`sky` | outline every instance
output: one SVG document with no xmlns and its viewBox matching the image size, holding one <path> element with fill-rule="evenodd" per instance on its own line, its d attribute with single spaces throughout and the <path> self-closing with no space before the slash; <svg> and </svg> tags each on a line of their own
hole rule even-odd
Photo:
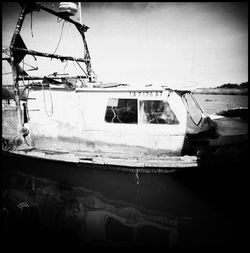
<svg viewBox="0 0 250 253">
<path fill-rule="evenodd" d="M 91 28 L 85 33 L 92 61 L 92 66 L 97 75 L 99 81 L 108 82 L 119 82 L 139 85 L 156 84 L 183 87 L 215 87 L 227 83 L 240 83 L 248 81 L 248 2 L 81 2 L 83 23 Z M 57 18 L 43 11 L 33 13 L 32 22 L 30 13 L 26 16 L 21 33 L 23 39 L 28 49 L 49 53 L 53 53 L 57 46 L 63 25 L 62 38 L 56 53 L 64 55 L 71 55 L 77 57 L 83 57 L 83 43 L 79 33 L 71 23 L 58 22 Z M 80 69 L 71 62 L 65 63 L 55 60 L 40 58 L 35 61 L 32 56 L 26 56 L 24 62 L 40 67 L 38 71 L 29 72 L 30 75 L 47 75 L 56 71 L 60 73 L 81 74 Z M 2 7 L 2 44 L 8 48 L 21 8 L 17 2 L 3 2 Z M 59 2 L 41 2 L 42 5 L 58 10 Z M 11 75 L 4 75 L 3 79 L 5 83 L 11 84 Z M 8 67 L 5 62 L 2 72 L 9 72 Z"/>
</svg>

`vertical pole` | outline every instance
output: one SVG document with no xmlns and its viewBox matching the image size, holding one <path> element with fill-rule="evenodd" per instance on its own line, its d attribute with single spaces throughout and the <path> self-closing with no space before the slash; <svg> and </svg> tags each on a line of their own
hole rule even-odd
<svg viewBox="0 0 250 253">
<path fill-rule="evenodd" d="M 11 61 L 12 69 L 13 79 L 14 85 L 13 83 L 14 89 L 14 93 L 15 97 L 14 97 L 16 105 L 17 113 L 18 131 L 19 131 L 22 124 L 21 108 L 20 103 L 19 91 L 18 78 L 18 71 L 15 65 L 16 65 L 15 61 L 13 56 L 11 52 Z"/>
<path fill-rule="evenodd" d="M 76 27 L 80 33 L 82 37 L 84 45 L 84 58 L 86 66 L 86 68 L 88 76 L 90 83 L 92 80 L 92 75 L 91 60 L 90 55 L 87 44 L 86 39 L 84 33 L 84 31 L 80 28 L 82 27 L 77 26 Z"/>
<path fill-rule="evenodd" d="M 82 17 L 81 6 L 81 2 L 78 2 L 78 6 L 79 16 L 79 22 L 82 26 Z"/>
<path fill-rule="evenodd" d="M 14 45 L 18 35 L 19 34 L 22 27 L 25 15 L 26 8 L 26 4 L 22 9 L 16 25 L 14 33 L 11 41 L 10 48 L 11 63 L 12 69 L 13 79 L 13 83 L 14 89 L 15 99 L 17 111 L 18 128 L 18 132 L 19 131 L 22 125 L 22 119 L 20 102 L 19 91 L 18 74 L 19 76 L 17 65 L 18 63 L 15 61 L 14 57 L 14 53 L 12 49 L 12 48 Z"/>
<path fill-rule="evenodd" d="M 78 29 L 80 32 L 82 36 L 84 44 L 84 57 L 86 61 L 86 65 L 88 77 L 89 77 L 89 81 L 92 81 L 92 74 L 91 61 L 89 52 L 87 44 L 85 37 L 84 32 L 82 32 L 82 31 Z M 81 2 L 78 2 L 79 21 L 79 22 L 82 26 L 82 17 Z"/>
</svg>

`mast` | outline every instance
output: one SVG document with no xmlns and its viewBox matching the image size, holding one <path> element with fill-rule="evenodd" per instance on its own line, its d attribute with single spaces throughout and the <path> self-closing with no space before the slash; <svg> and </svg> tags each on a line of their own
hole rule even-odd
<svg viewBox="0 0 250 253">
<path fill-rule="evenodd" d="M 18 66 L 17 60 L 15 59 L 15 55 L 13 50 L 10 50 L 10 61 L 12 69 L 13 81 L 14 90 L 16 107 L 17 109 L 18 132 L 22 125 L 21 107 L 20 104 L 19 89 L 19 85 L 18 81 L 19 77 Z M 24 19 L 26 12 L 27 4 L 25 4 L 21 11 L 21 12 L 17 21 L 17 22 L 13 36 L 11 41 L 10 48 L 11 49 L 15 44 L 19 35 L 20 35 L 20 31 L 22 27 Z"/>
<path fill-rule="evenodd" d="M 19 69 L 19 64 L 26 54 L 34 55 L 42 57 L 56 58 L 62 61 L 67 60 L 75 61 L 79 64 L 78 62 L 84 62 L 86 66 L 86 74 L 84 70 L 83 70 L 90 82 L 92 81 L 92 75 L 93 71 L 91 66 L 91 62 L 90 55 L 84 33 L 90 28 L 83 24 L 82 25 L 81 14 L 81 4 L 79 1 L 80 19 L 80 23 L 73 20 L 67 15 L 63 13 L 57 12 L 38 3 L 31 3 L 27 2 L 25 3 L 21 3 L 22 9 L 17 22 L 10 46 L 10 63 L 12 68 L 13 78 L 13 84 L 14 88 L 15 96 L 16 107 L 18 112 L 18 125 L 21 126 L 22 124 L 21 110 L 19 92 L 19 86 L 18 82 L 20 79 L 19 74 L 20 76 Z M 39 12 L 41 10 L 45 11 L 75 25 L 75 26 L 80 33 L 82 37 L 84 45 L 84 58 L 76 58 L 68 56 L 65 56 L 50 54 L 39 52 L 32 50 L 28 50 L 25 45 L 21 38 L 20 33 L 23 23 L 26 14 L 30 12 L 37 11 Z"/>
<path fill-rule="evenodd" d="M 90 54 L 88 48 L 86 39 L 84 33 L 90 28 L 85 25 L 81 23 L 81 20 L 80 21 L 80 23 L 73 20 L 59 12 L 56 12 L 46 7 L 41 5 L 42 4 L 37 4 L 38 8 L 42 10 L 46 11 L 63 19 L 75 25 L 77 29 L 81 35 L 83 40 L 84 46 L 84 57 L 87 73 L 90 82 L 91 80 L 92 82 L 92 75 L 93 71 L 91 65 L 91 61 Z M 81 10 L 81 8 L 80 9 L 80 15 L 81 15 Z M 79 18 L 81 19 L 81 16 Z M 80 6 L 81 7 L 81 3 Z M 79 7 L 79 4 L 78 5 Z"/>
</svg>

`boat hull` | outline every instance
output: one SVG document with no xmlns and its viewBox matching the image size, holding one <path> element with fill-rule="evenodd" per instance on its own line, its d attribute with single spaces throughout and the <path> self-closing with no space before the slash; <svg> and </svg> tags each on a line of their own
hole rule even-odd
<svg viewBox="0 0 250 253">
<path fill-rule="evenodd" d="M 55 161 L 42 158 L 26 156 L 5 152 L 3 153 L 4 163 L 8 168 L 8 170 L 17 170 L 37 177 L 46 178 L 72 186 L 78 187 L 82 187 L 91 191 L 98 192 L 109 198 L 116 200 L 121 200 L 144 208 L 153 211 L 166 213 L 170 210 L 176 209 L 171 205 L 176 205 L 178 202 L 178 198 L 176 198 L 174 188 L 179 186 L 174 186 L 175 184 L 172 180 L 170 174 L 165 172 L 165 174 L 161 168 L 158 172 L 153 168 L 148 168 L 148 173 L 138 172 L 138 169 L 129 167 L 105 164 L 101 164 L 85 163 L 77 164 L 70 162 Z M 167 198 L 172 200 L 167 203 L 163 200 Z M 194 168 L 189 170 L 189 172 L 196 169 Z M 181 211 L 182 207 L 177 210 Z M 151 174 L 149 171 L 151 169 Z"/>
</svg>

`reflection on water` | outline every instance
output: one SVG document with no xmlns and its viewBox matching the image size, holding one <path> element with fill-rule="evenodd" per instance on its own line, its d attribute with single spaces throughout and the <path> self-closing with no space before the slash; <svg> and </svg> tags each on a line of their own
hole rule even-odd
<svg viewBox="0 0 250 253">
<path fill-rule="evenodd" d="M 176 245 L 178 236 L 178 224 L 186 221 L 172 216 L 161 216 L 152 214 L 144 213 L 138 210 L 132 205 L 106 198 L 99 193 L 88 190 L 81 187 L 73 187 L 64 183 L 56 182 L 46 179 L 39 178 L 17 171 L 12 171 L 5 180 L 5 188 L 3 191 L 3 200 L 5 208 L 8 209 L 8 214 L 6 227 L 10 236 L 14 235 L 10 225 L 12 217 L 19 222 L 21 221 L 26 228 L 25 219 L 32 217 L 35 225 L 31 230 L 35 230 L 40 229 L 40 232 L 44 231 L 42 235 L 40 233 L 38 240 L 46 238 L 48 233 L 60 233 L 63 231 L 69 235 L 68 242 L 71 238 L 76 243 L 80 245 L 139 245 L 147 243 L 152 244 L 160 243 L 166 246 L 172 246 Z M 19 235 L 15 235 L 20 239 L 22 236 L 22 228 Z M 66 242 L 60 242 L 61 246 Z M 15 225 L 12 229 L 16 231 Z"/>
</svg>

